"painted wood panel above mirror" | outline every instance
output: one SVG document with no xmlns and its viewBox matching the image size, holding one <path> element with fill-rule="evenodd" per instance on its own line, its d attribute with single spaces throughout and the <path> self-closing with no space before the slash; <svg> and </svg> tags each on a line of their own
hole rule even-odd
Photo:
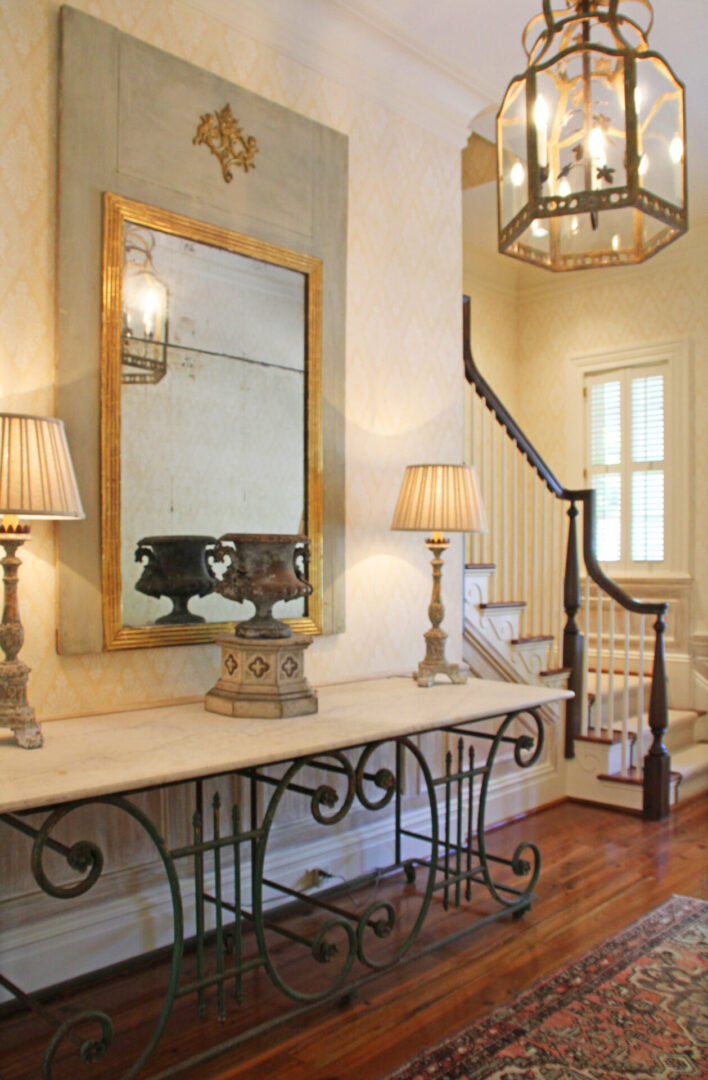
<svg viewBox="0 0 708 1080">
<path fill-rule="evenodd" d="M 114 612 L 111 630 L 104 635 L 105 580 L 120 572 L 120 554 L 101 545 L 101 491 L 99 461 L 102 436 L 100 414 L 101 309 L 107 298 L 101 282 L 102 206 L 106 192 L 196 221 L 205 228 L 224 229 L 322 262 L 321 400 L 322 490 L 321 571 L 318 624 L 324 634 L 344 630 L 344 373 L 348 140 L 345 136 L 116 30 L 106 23 L 67 7 L 62 7 L 62 35 L 59 170 L 59 230 L 58 413 L 67 424 L 87 519 L 71 530 L 59 528 L 59 651 L 66 653 L 96 652 L 113 645 L 126 621 Z M 258 151 L 248 172 L 234 167 L 232 181 L 225 183 L 218 159 L 193 139 L 203 115 L 223 108 L 227 102 L 246 135 L 258 139 Z M 194 523 L 194 532 L 207 535 L 220 526 Z M 183 324 L 179 344 L 193 344 Z M 299 521 L 282 531 L 298 532 Z M 236 522 L 224 531 L 242 531 Z M 139 93 L 140 108 L 130 107 Z"/>
</svg>

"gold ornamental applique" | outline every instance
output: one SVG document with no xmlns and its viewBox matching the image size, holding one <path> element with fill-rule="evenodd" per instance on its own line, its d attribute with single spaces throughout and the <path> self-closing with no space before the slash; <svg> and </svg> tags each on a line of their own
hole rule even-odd
<svg viewBox="0 0 708 1080">
<path fill-rule="evenodd" d="M 259 148 L 255 136 L 244 137 L 242 128 L 238 120 L 233 116 L 229 103 L 219 112 L 202 114 L 193 143 L 196 145 L 205 144 L 220 161 L 224 181 L 228 183 L 233 179 L 232 167 L 242 168 L 246 173 L 255 167 L 253 159 Z"/>
</svg>

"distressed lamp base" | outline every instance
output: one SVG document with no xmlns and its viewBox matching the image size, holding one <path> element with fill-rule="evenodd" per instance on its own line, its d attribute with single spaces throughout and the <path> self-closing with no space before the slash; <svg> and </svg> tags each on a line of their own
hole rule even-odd
<svg viewBox="0 0 708 1080">
<path fill-rule="evenodd" d="M 221 671 L 219 680 L 205 696 L 205 708 L 210 711 L 236 717 L 282 718 L 316 713 L 318 708 L 317 695 L 304 676 L 304 652 L 312 642 L 312 638 L 304 635 L 294 635 L 288 638 L 252 638 L 220 637 L 216 639 L 222 650 Z"/>
<path fill-rule="evenodd" d="M 428 611 L 432 626 L 424 635 L 426 646 L 426 656 L 419 664 L 417 672 L 413 675 L 419 687 L 429 687 L 433 685 L 437 674 L 444 674 L 455 684 L 464 684 L 467 680 L 467 674 L 455 663 L 448 663 L 445 656 L 446 632 L 440 628 L 444 615 L 444 607 L 441 600 L 442 554 L 449 546 L 449 541 L 439 534 L 425 541 L 425 545 L 433 554 L 432 560 L 433 586 L 431 600 Z"/>
<path fill-rule="evenodd" d="M 27 701 L 26 690 L 30 669 L 25 663 L 17 658 L 24 639 L 24 631 L 20 620 L 17 596 L 19 567 L 21 562 L 16 553 L 18 548 L 30 539 L 28 527 L 21 527 L 6 531 L 5 527 L 0 533 L 0 543 L 6 552 L 0 563 L 3 568 L 4 604 L 0 634 L 0 646 L 5 654 L 5 659 L 0 662 L 0 727 L 8 727 L 13 731 L 15 739 L 20 747 L 30 749 L 42 747 L 43 741 L 40 727 L 36 720 L 34 710 Z"/>
</svg>

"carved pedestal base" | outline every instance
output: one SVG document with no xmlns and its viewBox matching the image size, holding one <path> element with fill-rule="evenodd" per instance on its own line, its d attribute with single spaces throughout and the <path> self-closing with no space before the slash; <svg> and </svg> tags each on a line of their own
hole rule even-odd
<svg viewBox="0 0 708 1080">
<path fill-rule="evenodd" d="M 295 634 L 291 638 L 269 639 L 250 639 L 231 637 L 221 637 L 216 639 L 222 650 L 221 674 L 218 681 L 205 697 L 206 710 L 237 717 L 276 718 L 311 714 L 318 711 L 317 695 L 304 677 L 304 651 L 313 642 L 311 637 Z"/>
<path fill-rule="evenodd" d="M 0 662 L 0 727 L 11 728 L 19 746 L 29 749 L 42 747 L 43 741 L 40 727 L 36 720 L 34 710 L 26 700 L 26 688 L 31 668 L 18 659 Z"/>
<path fill-rule="evenodd" d="M 418 669 L 414 676 L 419 686 L 426 687 L 432 686 L 438 673 L 448 677 L 455 684 L 464 684 L 467 680 L 467 673 L 463 671 L 457 663 L 447 663 L 445 656 L 445 642 L 448 634 L 438 628 L 431 628 L 424 635 L 426 642 L 426 658 L 419 663 Z"/>
</svg>

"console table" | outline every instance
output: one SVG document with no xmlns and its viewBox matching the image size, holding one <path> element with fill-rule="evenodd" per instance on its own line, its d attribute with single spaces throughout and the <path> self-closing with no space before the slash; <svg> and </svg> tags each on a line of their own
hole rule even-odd
<svg viewBox="0 0 708 1080">
<path fill-rule="evenodd" d="M 0 821 L 29 838 L 33 876 L 44 893 L 67 900 L 87 893 L 102 875 L 103 853 L 93 841 L 81 838 L 69 846 L 54 838 L 55 827 L 79 807 L 109 804 L 130 816 L 149 839 L 162 866 L 172 902 L 173 926 L 169 983 L 154 1034 L 122 1079 L 146 1075 L 145 1067 L 166 1026 L 175 998 L 193 993 L 202 1012 L 207 992 L 215 994 L 219 1018 L 225 1016 L 227 982 L 240 1001 L 246 972 L 261 968 L 295 1005 L 284 1020 L 326 1001 L 339 999 L 414 952 L 413 946 L 436 893 L 445 907 L 460 907 L 479 888 L 494 899 L 495 911 L 466 925 L 465 932 L 506 914 L 521 915 L 530 907 L 541 858 L 534 844 L 522 843 L 507 857 L 489 853 L 485 836 L 485 807 L 497 751 L 507 743 L 519 769 L 535 764 L 543 749 L 544 727 L 539 708 L 572 696 L 564 690 L 473 679 L 463 686 L 443 685 L 421 690 L 412 679 L 390 678 L 320 688 L 318 714 L 284 719 L 235 719 L 204 711 L 201 704 L 170 706 L 57 721 L 45 725 L 45 746 L 34 752 L 19 750 L 9 738 L 0 741 Z M 268 877 L 266 863 L 268 843 L 284 797 L 304 800 L 314 820 L 325 827 L 340 824 L 354 806 L 388 814 L 391 822 L 391 858 L 378 875 L 400 873 L 411 883 L 420 875 L 421 903 L 415 923 L 401 934 L 393 902 L 376 895 L 363 911 L 347 900 L 347 891 L 303 892 Z M 171 848 L 131 796 L 149 789 L 194 780 L 194 804 L 190 842 Z M 109 1016 L 97 1008 L 58 1023 L 46 1047 L 41 1075 L 50 1078 L 59 1046 L 72 1039 L 83 1061 L 100 1062 L 91 1073 L 101 1076 L 100 1060 L 109 1053 L 114 1031 Z M 332 976 L 317 993 L 300 990 L 279 971 L 272 938 L 298 941 L 310 963 L 332 967 Z M 243 777 L 250 811 L 245 822 L 237 805 L 224 814 L 218 796 L 205 806 L 204 782 L 224 774 Z M 427 809 L 427 827 L 411 829 L 406 813 L 406 781 L 411 762 L 418 768 Z M 415 736 L 440 731 L 449 742 L 442 773 L 435 776 Z M 179 867 L 192 869 L 196 902 L 194 933 L 185 934 Z M 245 1040 L 241 1034 L 155 1075 L 154 1080 L 188 1070 Z M 63 856 L 77 877 L 70 884 L 55 883 L 44 868 L 46 849 Z M 283 911 L 308 913 L 299 932 L 279 920 L 279 908 L 266 907 L 263 893 L 284 898 Z M 185 982 L 183 971 L 185 936 L 196 955 L 196 976 Z M 30 1008 L 43 1008 L 0 973 L 0 984 Z M 246 957 L 243 947 L 246 926 L 256 949 Z M 394 945 L 382 959 L 374 947 L 387 939 Z M 41 809 L 46 815 L 40 827 L 25 818 Z M 227 865 L 231 884 L 222 887 Z M 324 919 L 315 928 L 311 913 Z"/>
</svg>

